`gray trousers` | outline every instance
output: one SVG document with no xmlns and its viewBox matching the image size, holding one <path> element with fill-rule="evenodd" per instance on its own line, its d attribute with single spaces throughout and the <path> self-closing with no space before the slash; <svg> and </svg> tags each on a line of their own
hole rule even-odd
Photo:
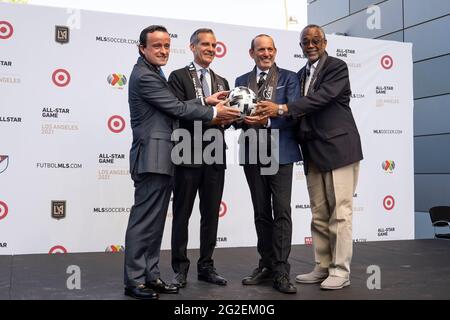
<svg viewBox="0 0 450 320">
<path fill-rule="evenodd" d="M 172 177 L 168 175 L 151 173 L 144 173 L 142 174 L 132 175 L 135 188 L 135 202 L 131 209 L 125 240 L 125 251 L 124 282 L 125 286 L 137 286 L 146 282 L 155 280 L 160 277 L 159 263 L 160 251 L 163 234 L 167 212 L 173 185 Z"/>
</svg>

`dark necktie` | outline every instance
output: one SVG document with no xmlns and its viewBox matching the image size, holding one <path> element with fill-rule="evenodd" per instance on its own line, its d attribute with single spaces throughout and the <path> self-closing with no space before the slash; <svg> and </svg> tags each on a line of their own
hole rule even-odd
<svg viewBox="0 0 450 320">
<path fill-rule="evenodd" d="M 266 72 L 261 72 L 259 76 L 259 80 L 257 84 L 258 85 L 258 89 L 262 87 L 265 82 L 265 78 Z"/>
</svg>

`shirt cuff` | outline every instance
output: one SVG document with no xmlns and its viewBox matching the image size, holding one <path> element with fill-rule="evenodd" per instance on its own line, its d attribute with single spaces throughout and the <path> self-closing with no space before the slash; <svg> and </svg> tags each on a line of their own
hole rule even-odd
<svg viewBox="0 0 450 320">
<path fill-rule="evenodd" d="M 217 114 L 217 111 L 216 107 L 213 107 L 213 118 L 216 118 Z"/>
<path fill-rule="evenodd" d="M 266 128 L 270 128 L 271 126 L 271 120 L 272 119 L 268 118 L 268 121 L 266 125 L 263 126 Z"/>
</svg>

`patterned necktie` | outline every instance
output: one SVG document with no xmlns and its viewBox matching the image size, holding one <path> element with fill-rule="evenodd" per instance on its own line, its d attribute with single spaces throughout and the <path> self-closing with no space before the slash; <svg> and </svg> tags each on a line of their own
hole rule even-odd
<svg viewBox="0 0 450 320">
<path fill-rule="evenodd" d="M 306 78 L 304 92 L 305 90 L 304 95 L 307 95 L 312 79 L 314 75 L 315 70 L 315 66 L 313 65 L 311 65 L 309 69 L 308 67 L 306 70 L 307 77 Z"/>
<path fill-rule="evenodd" d="M 265 82 L 265 80 L 266 72 L 261 72 L 259 76 L 259 80 L 257 84 L 258 85 L 258 89 L 262 87 Z"/>
<path fill-rule="evenodd" d="M 207 69 L 203 68 L 199 70 L 201 71 L 200 81 L 202 86 L 204 96 L 206 97 L 210 96 L 210 91 L 208 83 L 206 78 L 206 74 L 208 71 Z"/>
</svg>

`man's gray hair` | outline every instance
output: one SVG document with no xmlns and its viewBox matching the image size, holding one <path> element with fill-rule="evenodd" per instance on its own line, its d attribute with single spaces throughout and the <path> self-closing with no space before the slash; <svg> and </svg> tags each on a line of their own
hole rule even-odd
<svg viewBox="0 0 450 320">
<path fill-rule="evenodd" d="M 200 40 L 199 39 L 199 34 L 202 33 L 209 33 L 213 35 L 214 35 L 214 33 L 212 29 L 206 28 L 202 28 L 198 29 L 191 35 L 190 40 L 190 44 L 195 45 L 197 45 L 198 44 Z"/>
</svg>

